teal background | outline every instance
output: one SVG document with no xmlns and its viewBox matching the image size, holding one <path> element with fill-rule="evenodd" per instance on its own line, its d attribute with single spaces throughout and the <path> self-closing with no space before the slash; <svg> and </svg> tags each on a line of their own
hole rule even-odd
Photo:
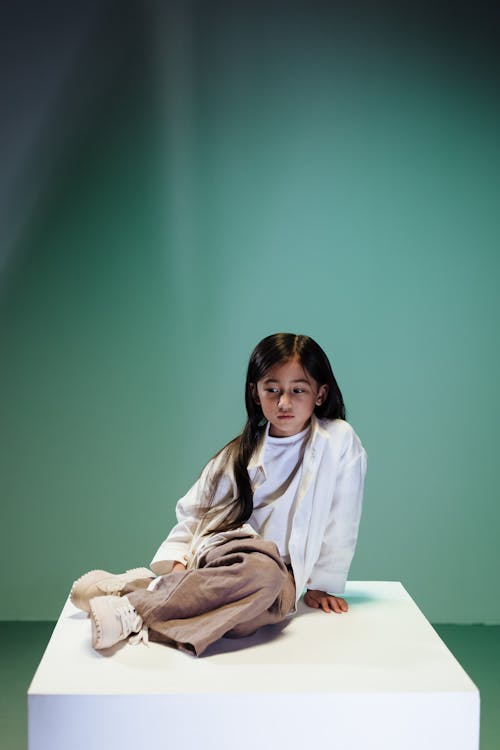
<svg viewBox="0 0 500 750">
<path fill-rule="evenodd" d="M 499 183 L 498 18 L 487 3 L 448 6 L 444 3 L 394 4 L 177 2 L 109 3 L 52 6 L 2 18 L 3 98 L 1 199 L 0 344 L 1 619 L 56 619 L 74 578 L 94 566 L 116 571 L 148 562 L 173 523 L 175 502 L 196 478 L 205 461 L 244 426 L 243 383 L 249 352 L 261 337 L 279 330 L 311 334 L 328 352 L 353 424 L 368 451 L 369 465 L 360 538 L 349 578 L 401 580 L 432 622 L 499 623 L 498 382 Z"/>
</svg>

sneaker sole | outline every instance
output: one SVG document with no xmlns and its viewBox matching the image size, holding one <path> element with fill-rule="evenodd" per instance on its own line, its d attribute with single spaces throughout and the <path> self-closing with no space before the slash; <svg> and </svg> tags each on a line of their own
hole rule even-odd
<svg viewBox="0 0 500 750">
<path fill-rule="evenodd" d="M 98 601 L 97 604 L 91 605 L 89 603 L 89 613 L 91 621 L 92 639 L 92 647 L 96 650 L 102 650 L 110 647 L 119 641 L 117 640 L 113 643 L 107 644 L 103 644 L 103 638 L 104 634 L 101 619 L 101 613 L 97 612 L 100 606 Z"/>
</svg>

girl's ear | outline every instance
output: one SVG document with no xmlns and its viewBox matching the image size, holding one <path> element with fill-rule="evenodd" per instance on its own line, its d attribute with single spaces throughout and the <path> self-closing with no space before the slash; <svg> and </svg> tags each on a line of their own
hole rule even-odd
<svg viewBox="0 0 500 750">
<path fill-rule="evenodd" d="M 318 393 L 315 404 L 316 406 L 320 406 L 325 400 L 327 396 L 328 392 L 328 384 L 324 384 L 319 387 Z"/>
<path fill-rule="evenodd" d="M 258 397 L 258 393 L 257 389 L 256 384 L 251 382 L 250 385 L 249 383 L 252 396 L 255 402 L 255 403 L 260 405 L 260 400 Z"/>
</svg>

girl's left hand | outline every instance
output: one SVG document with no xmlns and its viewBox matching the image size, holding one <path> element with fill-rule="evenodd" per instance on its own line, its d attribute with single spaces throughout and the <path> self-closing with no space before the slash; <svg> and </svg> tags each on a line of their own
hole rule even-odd
<svg viewBox="0 0 500 750">
<path fill-rule="evenodd" d="M 322 609 L 323 611 L 328 613 L 332 611 L 339 614 L 344 613 L 348 611 L 348 604 L 346 600 L 341 597 L 335 596 L 319 590 L 307 590 L 303 601 L 310 607 L 317 609 Z"/>
</svg>

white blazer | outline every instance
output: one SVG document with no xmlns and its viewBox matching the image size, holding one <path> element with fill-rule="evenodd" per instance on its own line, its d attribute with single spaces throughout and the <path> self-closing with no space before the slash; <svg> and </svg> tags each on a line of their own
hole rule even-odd
<svg viewBox="0 0 500 750">
<path fill-rule="evenodd" d="M 305 588 L 322 590 L 339 596 L 344 593 L 348 572 L 355 550 L 362 507 L 364 481 L 367 463 L 365 450 L 350 424 L 343 420 L 321 420 L 312 414 L 311 431 L 304 453 L 302 472 L 289 542 L 289 552 L 296 585 L 297 600 Z M 206 536 L 207 522 L 196 513 L 196 509 L 207 503 L 204 494 L 210 477 L 224 459 L 224 451 L 206 465 L 197 481 L 184 497 L 177 502 L 176 511 L 178 522 L 158 550 L 151 564 L 152 569 L 158 576 L 170 572 L 176 560 L 191 567 L 195 566 L 198 555 L 208 547 L 236 536 L 258 536 L 257 532 L 247 523 L 235 531 Z M 266 429 L 248 465 L 248 470 L 253 489 L 257 488 L 266 478 L 263 460 L 267 435 Z M 214 500 L 214 507 L 224 507 L 235 495 L 236 489 L 231 467 L 223 473 Z M 209 525 L 214 527 L 223 516 L 223 510 Z"/>
</svg>

